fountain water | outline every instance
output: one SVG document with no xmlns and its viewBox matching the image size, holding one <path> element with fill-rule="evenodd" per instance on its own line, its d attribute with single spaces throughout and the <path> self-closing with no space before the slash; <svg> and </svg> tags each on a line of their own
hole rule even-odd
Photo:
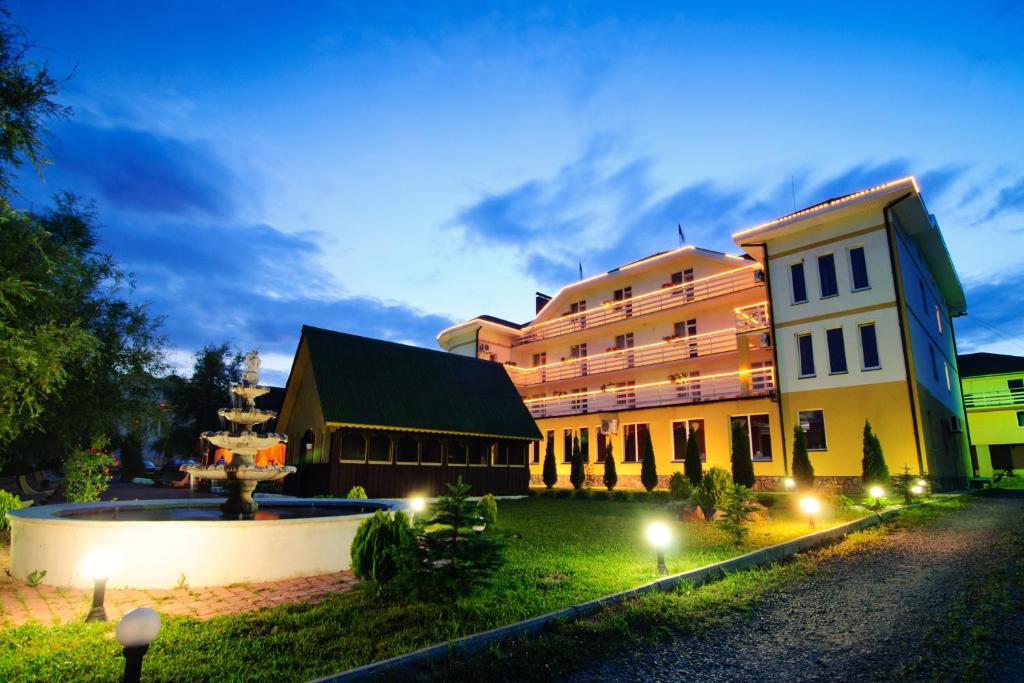
<svg viewBox="0 0 1024 683">
<path fill-rule="evenodd" d="M 196 478 L 224 481 L 228 499 L 220 506 L 225 519 L 253 519 L 259 505 L 251 497 L 258 482 L 279 480 L 296 471 L 295 467 L 275 464 L 257 465 L 255 459 L 257 452 L 287 441 L 287 435 L 272 433 L 261 434 L 254 431 L 254 427 L 263 424 L 277 416 L 275 412 L 255 408 L 255 399 L 269 392 L 271 388 L 259 385 L 260 360 L 257 352 L 253 351 L 245 355 L 246 370 L 242 373 L 242 383 L 231 387 L 232 406 L 218 410 L 219 416 L 231 425 L 230 431 L 204 432 L 201 436 L 215 446 L 232 451 L 231 463 L 208 465 L 189 465 L 181 468 Z"/>
</svg>

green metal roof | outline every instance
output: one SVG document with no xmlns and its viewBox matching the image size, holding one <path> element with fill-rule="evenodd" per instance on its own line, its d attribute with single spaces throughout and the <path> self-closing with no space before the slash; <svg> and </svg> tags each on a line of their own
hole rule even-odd
<svg viewBox="0 0 1024 683">
<path fill-rule="evenodd" d="M 418 431 L 448 432 L 532 439 L 541 439 L 541 434 L 503 366 L 489 361 L 312 327 L 304 326 L 302 330 L 326 422 Z"/>
</svg>

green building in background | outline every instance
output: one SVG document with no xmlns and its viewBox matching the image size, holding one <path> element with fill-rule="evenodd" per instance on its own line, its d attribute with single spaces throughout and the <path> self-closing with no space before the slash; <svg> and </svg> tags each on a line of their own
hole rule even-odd
<svg viewBox="0 0 1024 683">
<path fill-rule="evenodd" d="M 975 476 L 990 477 L 995 472 L 1010 470 L 1024 470 L 1024 357 L 989 353 L 975 353 L 958 356 L 971 448 L 971 458 Z"/>
</svg>

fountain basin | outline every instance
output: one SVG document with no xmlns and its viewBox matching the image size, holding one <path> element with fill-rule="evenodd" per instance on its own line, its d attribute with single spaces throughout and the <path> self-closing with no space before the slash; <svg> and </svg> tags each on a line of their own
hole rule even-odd
<svg viewBox="0 0 1024 683">
<path fill-rule="evenodd" d="M 256 520 L 219 520 L 222 499 L 127 501 L 39 506 L 11 512 L 11 575 L 24 581 L 32 572 L 46 570 L 42 583 L 66 587 L 91 588 L 95 577 L 86 575 L 90 557 L 99 552 L 110 558 L 113 567 L 108 578 L 109 587 L 175 588 L 181 579 L 189 586 L 225 585 L 242 582 L 265 582 L 341 571 L 350 568 L 350 546 L 359 524 L 377 510 L 392 510 L 402 505 L 394 501 L 330 499 L 263 499 Z"/>
</svg>

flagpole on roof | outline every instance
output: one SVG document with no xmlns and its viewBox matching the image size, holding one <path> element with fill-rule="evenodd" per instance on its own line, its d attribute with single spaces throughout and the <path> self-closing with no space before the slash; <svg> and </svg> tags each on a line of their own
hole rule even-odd
<svg viewBox="0 0 1024 683">
<path fill-rule="evenodd" d="M 685 239 L 683 230 L 681 224 L 677 224 L 678 236 L 679 236 L 680 246 L 683 246 L 685 243 Z"/>
<path fill-rule="evenodd" d="M 582 263 L 580 260 L 579 265 L 579 279 L 582 280 L 584 279 Z"/>
</svg>

